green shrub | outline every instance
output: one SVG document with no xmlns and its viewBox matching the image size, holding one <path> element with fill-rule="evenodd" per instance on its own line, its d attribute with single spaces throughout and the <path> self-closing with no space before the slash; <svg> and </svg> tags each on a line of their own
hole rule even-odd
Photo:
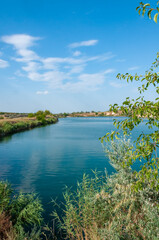
<svg viewBox="0 0 159 240">
<path fill-rule="evenodd" d="M 14 131 L 14 127 L 13 124 L 9 123 L 10 122 L 6 122 L 4 123 L 3 123 L 2 127 L 4 134 L 6 134 L 10 133 Z"/>
<path fill-rule="evenodd" d="M 29 113 L 28 116 L 30 118 L 35 117 L 35 114 L 31 113 Z"/>
<path fill-rule="evenodd" d="M 44 114 L 45 112 L 45 115 L 51 115 L 52 114 L 49 110 L 45 110 Z"/>
</svg>

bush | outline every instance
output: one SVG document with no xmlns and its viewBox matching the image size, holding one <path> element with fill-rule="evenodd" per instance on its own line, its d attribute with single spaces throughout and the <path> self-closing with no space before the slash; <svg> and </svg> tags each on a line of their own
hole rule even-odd
<svg viewBox="0 0 159 240">
<path fill-rule="evenodd" d="M 13 132 L 14 128 L 14 127 L 11 123 L 7 122 L 5 122 L 5 124 L 4 122 L 2 126 L 4 134 L 7 134 Z"/>
<path fill-rule="evenodd" d="M 35 114 L 31 113 L 30 114 L 29 112 L 28 117 L 31 118 L 35 116 Z"/>
<path fill-rule="evenodd" d="M 45 112 L 45 115 L 51 115 L 52 114 L 49 110 L 45 110 L 44 114 Z"/>
</svg>

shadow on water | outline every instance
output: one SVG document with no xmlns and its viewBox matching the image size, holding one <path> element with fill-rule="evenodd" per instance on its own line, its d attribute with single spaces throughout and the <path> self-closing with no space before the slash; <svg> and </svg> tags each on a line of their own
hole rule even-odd
<svg viewBox="0 0 159 240">
<path fill-rule="evenodd" d="M 21 130 L 18 132 L 14 132 L 5 136 L 1 137 L 0 138 L 0 143 L 6 143 L 12 140 L 13 136 L 17 134 L 20 134 L 27 131 L 32 131 L 39 128 L 43 128 L 48 126 L 50 125 L 40 125 L 42 126 L 37 126 L 33 128 L 29 129 Z"/>
<path fill-rule="evenodd" d="M 3 143 L 1 142 L 6 143 L 12 140 L 12 135 L 7 135 L 9 136 L 1 137 L 0 139 L 0 143 Z"/>
</svg>

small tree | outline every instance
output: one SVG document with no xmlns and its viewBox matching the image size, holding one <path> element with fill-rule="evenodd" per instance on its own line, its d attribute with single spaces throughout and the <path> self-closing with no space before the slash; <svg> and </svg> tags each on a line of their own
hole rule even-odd
<svg viewBox="0 0 159 240">
<path fill-rule="evenodd" d="M 107 134 L 101 138 L 102 143 L 103 140 L 108 141 L 115 139 L 114 138 L 118 139 L 121 132 L 125 135 L 129 135 L 135 126 L 139 125 L 146 117 L 147 120 L 146 125 L 150 129 L 152 129 L 152 132 L 148 134 L 142 133 L 138 137 L 134 142 L 136 146 L 129 149 L 129 154 L 127 157 L 127 165 L 132 165 L 137 159 L 141 161 L 142 167 L 140 171 L 135 173 L 138 179 L 135 184 L 135 191 L 143 188 L 146 181 L 150 182 L 150 186 L 153 190 L 154 187 L 158 192 L 159 188 L 159 160 L 158 156 L 159 138 L 159 100 L 158 96 L 154 101 L 145 100 L 143 96 L 139 96 L 136 100 L 132 99 L 131 101 L 128 96 L 121 106 L 118 106 L 118 104 L 111 105 L 110 110 L 116 112 L 120 111 L 129 118 L 127 118 L 121 121 L 114 120 L 114 124 L 117 130 Z M 157 94 L 159 94 L 159 72 L 157 72 L 159 65 L 159 52 L 155 61 L 150 69 L 146 71 L 144 75 L 137 75 L 139 74 L 132 75 L 128 73 L 124 74 L 118 74 L 116 78 L 127 80 L 126 82 L 139 81 L 143 84 L 138 88 L 140 95 L 149 89 L 150 86 L 153 86 Z M 126 162 L 123 162 L 123 167 L 125 167 Z"/>
<path fill-rule="evenodd" d="M 135 189 L 138 190 L 144 187 L 144 182 L 149 181 L 151 187 L 156 189 L 158 192 L 159 188 L 159 160 L 157 151 L 159 146 L 159 100 L 158 96 L 154 102 L 145 100 L 143 96 L 141 96 L 135 100 L 128 97 L 123 103 L 122 106 L 118 106 L 118 104 L 111 105 L 110 110 L 115 112 L 120 111 L 129 118 L 125 120 L 121 121 L 114 120 L 114 124 L 118 130 L 107 134 L 101 139 L 103 143 L 104 138 L 107 141 L 113 140 L 114 136 L 117 140 L 120 133 L 122 129 L 124 135 L 128 135 L 133 130 L 135 126 L 139 125 L 145 117 L 147 120 L 146 124 L 149 129 L 153 129 L 151 134 L 147 134 L 143 133 L 139 135 L 135 142 L 135 148 L 131 148 L 129 152 L 129 156 L 127 159 L 127 164 L 132 165 L 134 161 L 138 159 L 142 162 L 143 158 L 147 162 L 142 165 L 142 170 L 135 174 L 138 176 L 138 180 L 136 183 Z M 148 71 L 146 71 L 144 75 L 137 75 L 139 74 L 132 75 L 128 73 L 124 74 L 118 74 L 116 78 L 127 80 L 127 82 L 132 81 L 139 81 L 143 84 L 138 88 L 140 95 L 149 89 L 150 85 L 154 87 L 157 94 L 159 94 L 159 72 L 157 72 L 159 65 L 159 53 L 157 53 L 157 57 Z M 140 4 L 137 8 L 139 14 L 142 12 L 143 17 L 146 12 L 147 12 L 149 18 L 152 19 L 152 12 L 155 11 L 154 20 L 157 24 L 157 22 L 159 11 L 159 7 L 152 8 L 149 3 L 144 4 L 142 1 Z M 155 4 L 159 5 L 159 1 Z"/>
</svg>

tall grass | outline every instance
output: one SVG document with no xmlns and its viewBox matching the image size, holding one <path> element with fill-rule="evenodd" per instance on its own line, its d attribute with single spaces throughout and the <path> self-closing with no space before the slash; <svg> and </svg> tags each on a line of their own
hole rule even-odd
<svg viewBox="0 0 159 240">
<path fill-rule="evenodd" d="M 3 240 L 29 240 L 40 239 L 40 235 L 41 233 L 40 229 L 40 225 L 42 221 L 42 215 L 43 209 L 40 201 L 39 198 L 37 198 L 36 194 L 31 194 L 17 193 L 13 192 L 13 191 L 10 185 L 6 182 L 1 181 L 0 184 L 0 239 Z M 38 226 L 38 230 L 36 229 Z"/>
<path fill-rule="evenodd" d="M 109 157 L 111 163 L 117 172 L 109 177 L 95 174 L 94 178 L 84 175 L 82 182 L 77 184 L 77 192 L 66 191 L 64 195 L 65 202 L 65 206 L 63 209 L 63 216 L 61 219 L 55 211 L 54 215 L 60 227 L 66 235 L 68 239 L 89 240 L 148 240 L 155 240 L 159 239 L 159 193 L 152 189 L 149 182 L 145 183 L 144 190 L 137 192 L 134 191 L 133 184 L 137 181 L 136 176 L 131 168 L 127 166 L 123 168 L 123 162 L 126 161 L 128 152 L 131 147 L 130 143 L 126 141 L 119 142 L 112 142 L 110 147 L 106 147 L 106 152 Z"/>
</svg>

